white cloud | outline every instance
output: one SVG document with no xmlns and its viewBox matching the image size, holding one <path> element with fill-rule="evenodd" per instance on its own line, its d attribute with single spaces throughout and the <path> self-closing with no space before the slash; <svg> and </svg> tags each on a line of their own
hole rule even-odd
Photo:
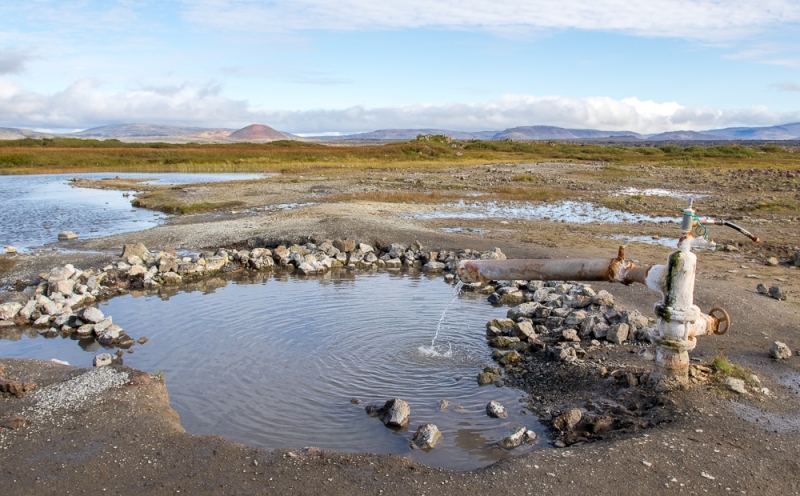
<svg viewBox="0 0 800 496">
<path fill-rule="evenodd" d="M 0 126 L 46 128 L 53 129 L 84 128 L 102 124 L 140 122 L 159 124 L 174 124 L 188 122 L 211 126 L 224 126 L 249 120 L 254 117 L 243 101 L 232 100 L 221 95 L 221 89 L 217 84 L 195 85 L 186 84 L 173 87 L 148 87 L 119 92 L 104 91 L 98 82 L 88 79 L 77 81 L 64 90 L 50 95 L 28 91 L 6 80 L 0 79 Z"/>
<path fill-rule="evenodd" d="M 0 75 L 13 74 L 22 72 L 27 61 L 29 60 L 30 56 L 21 50 L 14 48 L 6 48 L 0 47 Z"/>
<path fill-rule="evenodd" d="M 800 45 L 794 43 L 790 44 L 786 43 L 776 43 L 760 43 L 745 50 L 724 55 L 724 58 L 730 60 L 741 60 L 770 65 L 774 65 L 788 67 L 800 67 L 800 57 L 795 56 L 800 49 Z"/>
<path fill-rule="evenodd" d="M 793 0 L 764 0 L 757 2 L 750 0 L 653 0 L 633 2 L 629 0 L 523 0 L 499 2 L 495 0 L 405 0 L 401 2 L 377 2 L 373 0 L 277 0 L 266 2 L 255 0 L 185 0 L 185 17 L 194 23 L 218 28 L 274 32 L 296 30 L 373 30 L 435 27 L 457 29 L 517 30 L 521 28 L 546 29 L 573 29 L 622 32 L 650 37 L 672 37 L 714 41 L 737 38 L 761 31 L 771 26 L 797 23 L 800 19 L 800 4 Z"/>
<path fill-rule="evenodd" d="M 782 81 L 784 82 L 773 84 L 772 86 L 777 89 L 781 91 L 792 92 L 800 92 L 800 84 L 796 83 L 792 81 Z"/>
<path fill-rule="evenodd" d="M 722 110 L 710 107 L 687 107 L 675 102 L 657 102 L 635 98 L 615 99 L 608 97 L 577 98 L 560 96 L 507 95 L 495 101 L 483 103 L 420 104 L 374 108 L 357 106 L 341 109 L 322 109 L 298 111 L 253 108 L 247 102 L 227 98 L 218 84 L 148 87 L 116 92 L 106 90 L 94 80 L 82 80 L 55 94 L 43 94 L 25 90 L 7 80 L 0 79 L 0 126 L 57 129 L 85 128 L 114 123 L 145 123 L 237 128 L 254 123 L 263 123 L 284 131 L 307 134 L 348 133 L 387 128 L 439 128 L 464 131 L 497 130 L 526 125 L 550 125 L 572 128 L 585 128 L 653 133 L 686 129 L 697 130 L 733 126 L 772 125 L 800 121 L 800 112 L 779 112 L 763 107 L 734 110 Z"/>
</svg>

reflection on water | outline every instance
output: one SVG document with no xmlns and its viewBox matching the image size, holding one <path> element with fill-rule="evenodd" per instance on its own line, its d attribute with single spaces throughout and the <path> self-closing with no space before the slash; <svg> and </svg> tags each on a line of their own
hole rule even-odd
<svg viewBox="0 0 800 496">
<path fill-rule="evenodd" d="M 506 310 L 488 305 L 485 299 L 473 294 L 454 295 L 453 288 L 437 278 L 420 275 L 377 273 L 354 275 L 346 270 L 316 278 L 251 273 L 234 281 L 216 277 L 187 286 L 187 291 L 166 288 L 157 293 L 142 292 L 113 299 L 100 308 L 133 337 L 148 336 L 149 342 L 125 357 L 125 364 L 151 372 L 164 371 L 172 405 L 188 432 L 195 434 L 218 434 L 242 443 L 267 448 L 312 446 L 343 451 L 403 454 L 428 465 L 462 469 L 485 466 L 509 454 L 493 445 L 519 424 L 543 433 L 534 415 L 522 414 L 519 390 L 477 385 L 476 376 L 482 365 L 492 363 L 485 339 L 485 321 L 504 316 Z M 79 366 L 89 366 L 93 356 L 67 338 L 44 339 L 33 334 L 16 341 L 0 340 L 0 356 L 62 359 Z M 411 422 L 406 429 L 391 430 L 364 412 L 364 405 L 401 397 L 411 405 Z M 408 439 L 420 424 L 435 423 L 444 434 L 434 450 L 427 452 L 409 449 Z M 484 410 L 490 399 L 502 402 L 510 412 L 507 419 L 489 419 Z M 438 329 L 436 353 L 425 353 Z M 439 411 L 439 400 L 448 400 L 451 406 Z M 352 397 L 364 402 L 359 405 L 351 404 Z"/>
<path fill-rule="evenodd" d="M 98 179 L 120 177 L 127 179 L 136 178 L 148 178 L 150 182 L 162 184 L 183 184 L 199 182 L 213 182 L 264 177 L 259 174 L 220 174 L 202 173 L 194 174 L 172 173 L 143 174 L 129 173 L 90 173 L 85 174 L 56 174 L 9 176 L 0 176 L 0 248 L 9 245 L 15 246 L 23 252 L 29 248 L 57 242 L 57 236 L 60 231 L 67 230 L 77 232 L 81 239 L 100 237 L 147 229 L 160 224 L 166 215 L 131 206 L 129 197 L 123 197 L 121 191 L 73 187 L 68 178 Z"/>
<path fill-rule="evenodd" d="M 658 222 L 677 222 L 678 218 L 637 214 L 614 210 L 587 202 L 579 201 L 561 201 L 553 203 L 499 202 L 466 202 L 462 201 L 437 207 L 436 211 L 410 216 L 416 219 L 437 219 L 454 218 L 475 219 L 496 218 L 507 219 L 512 218 L 532 220 L 544 220 L 561 221 L 575 223 L 596 223 L 600 222 L 617 223 L 623 222 L 634 223 L 643 221 Z"/>
</svg>

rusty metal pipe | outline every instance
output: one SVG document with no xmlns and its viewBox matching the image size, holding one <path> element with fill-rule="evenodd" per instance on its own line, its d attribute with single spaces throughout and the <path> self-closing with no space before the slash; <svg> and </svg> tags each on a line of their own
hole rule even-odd
<svg viewBox="0 0 800 496">
<path fill-rule="evenodd" d="M 533 259 L 489 260 L 464 260 L 458 264 L 458 273 L 463 282 L 486 282 L 492 280 L 558 280 L 619 282 L 627 285 L 636 282 L 646 284 L 646 279 L 651 266 L 640 266 L 624 260 L 624 247 L 620 247 L 618 258 L 607 259 Z"/>
<path fill-rule="evenodd" d="M 750 239 L 756 243 L 760 243 L 760 238 L 742 227 L 732 222 L 722 219 L 704 219 L 703 222 L 707 224 L 714 225 L 719 225 L 729 227 L 739 232 Z"/>
</svg>

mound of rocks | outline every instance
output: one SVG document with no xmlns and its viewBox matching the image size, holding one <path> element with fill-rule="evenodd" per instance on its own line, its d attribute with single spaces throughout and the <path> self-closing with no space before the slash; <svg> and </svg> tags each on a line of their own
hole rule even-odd
<svg viewBox="0 0 800 496">
<path fill-rule="evenodd" d="M 172 285 L 218 272 L 281 270 L 294 271 L 305 275 L 320 274 L 335 268 L 362 269 L 366 270 L 416 268 L 428 273 L 453 272 L 459 259 L 504 259 L 505 255 L 497 248 L 485 253 L 466 250 L 457 253 L 452 251 L 426 251 L 418 241 L 408 245 L 396 243 L 381 247 L 353 240 L 325 240 L 318 244 L 309 241 L 303 244 L 280 244 L 268 247 L 258 239 L 247 242 L 250 249 L 229 249 L 221 248 L 189 256 L 182 256 L 171 249 L 152 253 L 141 243 L 125 246 L 118 262 L 105 268 L 109 270 L 117 270 L 132 288 L 156 288 L 162 285 Z"/>
<path fill-rule="evenodd" d="M 576 284 L 557 281 L 509 281 L 485 285 L 471 284 L 471 289 L 490 294 L 489 300 L 495 303 L 512 302 L 520 303 L 507 311 L 507 318 L 491 320 L 486 326 L 486 336 L 490 346 L 503 350 L 495 355 L 503 365 L 516 361 L 520 353 L 540 351 L 546 349 L 551 356 L 563 362 L 572 362 L 582 359 L 586 353 L 584 346 L 600 346 L 602 340 L 612 344 L 619 344 L 631 341 L 649 341 L 650 334 L 654 328 L 654 322 L 636 310 L 628 311 L 614 304 L 614 296 L 604 290 L 597 292 L 587 284 Z"/>
<path fill-rule="evenodd" d="M 94 336 L 101 344 L 125 348 L 133 345 L 133 339 L 125 333 L 123 329 L 112 322 L 112 317 L 104 315 L 98 308 L 90 306 L 99 298 L 113 294 L 114 290 L 103 284 L 108 280 L 114 279 L 108 272 L 102 271 L 96 273 L 92 270 L 81 270 L 69 264 L 62 267 L 55 267 L 47 273 L 40 274 L 39 281 L 24 288 L 21 295 L 28 298 L 23 302 L 12 301 L 0 305 L 0 322 L 19 325 L 31 325 L 40 329 L 38 333 L 52 337 L 58 335 L 68 336 L 74 333 L 87 337 Z"/>
</svg>

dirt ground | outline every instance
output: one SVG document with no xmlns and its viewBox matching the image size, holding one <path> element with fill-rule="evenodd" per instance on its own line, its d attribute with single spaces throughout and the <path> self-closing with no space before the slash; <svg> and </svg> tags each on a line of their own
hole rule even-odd
<svg viewBox="0 0 800 496">
<path fill-rule="evenodd" d="M 490 164 L 451 171 L 407 174 L 389 169 L 371 174 L 306 177 L 277 177 L 232 184 L 194 185 L 176 189 L 141 187 L 140 197 L 166 203 L 241 202 L 234 208 L 172 218 L 163 226 L 141 232 L 61 244 L 72 251 L 19 256 L 0 268 L 0 285 L 34 279 L 39 272 L 68 262 L 82 268 L 99 266 L 118 254 L 123 244 L 141 241 L 150 249 L 170 247 L 189 250 L 236 245 L 257 236 L 269 244 L 336 237 L 383 243 L 420 241 L 429 250 L 500 247 L 510 258 L 613 257 L 621 241 L 632 236 L 675 238 L 679 227 L 672 223 L 587 224 L 511 219 L 452 219 L 420 220 L 413 216 L 446 208 L 425 198 L 433 192 L 464 198 L 512 199 L 523 186 L 538 193 L 553 191 L 550 201 L 565 198 L 589 199 L 626 211 L 678 217 L 685 199 L 651 196 L 615 197 L 622 188 L 659 188 L 710 195 L 695 202 L 699 214 L 734 219 L 763 240 L 757 245 L 731 230 L 712 225 L 710 235 L 727 250 L 700 251 L 696 302 L 704 311 L 719 305 L 729 311 L 733 325 L 726 335 L 700 338 L 692 363 L 706 364 L 723 352 L 731 362 L 751 369 L 770 392 L 735 395 L 713 381 L 698 383 L 688 390 L 658 395 L 658 422 L 647 428 L 635 425 L 602 439 L 551 450 L 542 438 L 542 448 L 469 473 L 432 469 L 397 456 L 325 452 L 306 446 L 268 452 L 228 441 L 218 436 L 190 436 L 183 431 L 161 380 L 127 369 L 132 383 L 93 396 L 63 415 L 44 419 L 16 429 L 0 429 L 0 480 L 5 494 L 121 493 L 174 494 L 479 494 L 498 491 L 509 494 L 637 494 L 648 492 L 772 494 L 800 494 L 800 339 L 797 322 L 800 299 L 796 269 L 789 263 L 800 242 L 797 213 L 786 207 L 797 199 L 794 171 L 701 170 L 642 167 L 633 173 L 613 177 L 599 165 L 555 164 Z M 563 384 L 528 385 L 532 399 L 562 389 L 565 405 L 551 404 L 553 410 L 606 397 L 622 402 L 628 391 L 605 380 L 571 382 L 568 369 L 562 369 Z M 48 362 L 0 359 L 5 378 L 36 382 L 40 388 L 75 377 L 81 370 Z M 592 286 L 610 290 L 621 305 L 650 317 L 657 295 L 642 287 L 596 284 Z M 665 263 L 670 247 L 633 241 L 626 256 L 643 264 Z M 0 398 L 0 420 L 25 412 L 32 399 Z M 631 345 L 608 351 L 610 362 L 642 366 Z M 784 341 L 796 355 L 778 362 L 768 356 L 772 341 Z M 788 300 L 779 301 L 757 293 L 758 283 L 788 290 Z M 293 203 L 315 204 L 280 211 L 263 207 Z M 129 189 L 132 185 L 103 183 L 90 186 Z M 777 267 L 767 264 L 772 256 L 779 259 Z M 518 181 L 527 173 L 533 180 Z"/>
</svg>

